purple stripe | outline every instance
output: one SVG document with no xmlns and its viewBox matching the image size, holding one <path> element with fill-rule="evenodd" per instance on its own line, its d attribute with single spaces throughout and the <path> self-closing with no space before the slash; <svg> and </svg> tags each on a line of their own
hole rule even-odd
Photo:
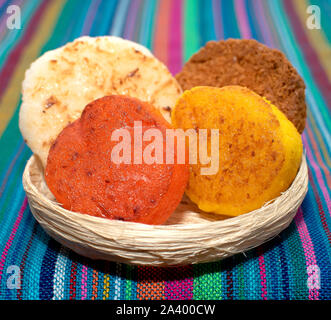
<svg viewBox="0 0 331 320">
<path fill-rule="evenodd" d="M 0 9 L 2 7 L 7 0 L 0 0 Z"/>
<path fill-rule="evenodd" d="M 263 39 L 265 44 L 270 47 L 274 47 L 273 44 L 273 37 L 271 32 L 268 26 L 270 26 L 269 25 L 265 17 L 265 14 L 262 2 L 259 0 L 257 0 L 253 2 L 254 9 L 255 8 L 257 20 L 260 28 L 259 28 L 262 34 Z"/>
<path fill-rule="evenodd" d="M 218 39 L 224 39 L 224 34 L 223 27 L 221 21 L 222 21 L 221 14 L 221 1 L 219 0 L 212 0 L 213 15 L 214 21 L 214 27 L 217 40 Z"/>
<path fill-rule="evenodd" d="M 101 0 L 96 0 L 92 1 L 90 6 L 89 7 L 84 23 L 82 30 L 81 35 L 88 35 L 92 27 L 93 21 L 96 15 L 98 8 L 100 4 Z"/>
<path fill-rule="evenodd" d="M 141 4 L 141 0 L 132 0 L 131 6 L 129 7 L 128 14 L 126 21 L 127 21 L 126 27 L 124 31 L 124 38 L 126 39 L 133 40 L 134 32 L 136 27 L 137 13 L 139 8 Z"/>
</svg>

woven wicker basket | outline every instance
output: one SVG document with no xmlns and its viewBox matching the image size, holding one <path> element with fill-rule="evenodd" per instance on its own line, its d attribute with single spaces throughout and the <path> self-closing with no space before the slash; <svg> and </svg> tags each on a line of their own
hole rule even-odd
<svg viewBox="0 0 331 320">
<path fill-rule="evenodd" d="M 199 211 L 196 206 L 185 197 L 165 225 L 154 226 L 137 223 L 109 220 L 69 211 L 58 205 L 46 185 L 43 175 L 43 171 L 36 158 L 32 156 L 27 163 L 23 176 L 23 185 L 26 192 L 33 215 L 49 235 L 65 246 L 82 255 L 94 259 L 100 259 L 141 265 L 160 266 L 179 265 L 212 261 L 222 259 L 257 246 L 277 235 L 290 224 L 307 191 L 308 185 L 308 174 L 305 156 L 303 156 L 300 169 L 294 181 L 288 190 L 273 201 L 259 209 L 243 215 L 227 219 L 218 215 L 204 213 Z"/>
</svg>

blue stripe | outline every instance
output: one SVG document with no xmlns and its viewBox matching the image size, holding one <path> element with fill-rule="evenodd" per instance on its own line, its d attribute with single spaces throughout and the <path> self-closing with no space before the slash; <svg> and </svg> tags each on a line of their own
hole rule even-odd
<svg viewBox="0 0 331 320">
<path fill-rule="evenodd" d="M 117 11 L 116 9 L 116 14 L 114 18 L 114 22 L 112 23 L 112 27 L 110 33 L 112 35 L 116 36 L 120 36 L 122 35 L 125 22 L 125 18 L 127 14 L 128 9 L 130 4 L 130 0 L 121 0 L 120 2 L 119 0 Z"/>
<path fill-rule="evenodd" d="M 263 253 L 265 264 L 266 275 L 267 285 L 267 295 L 268 299 L 276 299 L 277 295 L 276 289 L 278 285 L 277 273 L 278 275 L 277 264 L 273 262 L 277 259 L 277 255 L 275 249 L 279 242 L 279 238 L 277 236 L 276 238 L 271 240 L 265 244 L 262 245 L 263 249 Z"/>
<path fill-rule="evenodd" d="M 281 290 L 280 294 L 281 294 L 280 298 L 288 300 L 289 298 L 289 280 L 287 260 L 287 256 L 286 256 L 284 247 L 283 243 L 280 243 L 279 246 L 280 257 L 281 273 L 281 281 L 280 286 L 281 284 Z"/>
<path fill-rule="evenodd" d="M 26 262 L 24 274 L 24 287 L 29 289 L 23 290 L 23 300 L 35 300 L 39 299 L 39 291 L 40 271 L 44 255 L 47 249 L 48 242 L 50 238 L 41 227 L 38 223 L 36 230 L 36 234 L 33 240 Z M 30 211 L 26 214 L 32 214 Z"/>
<path fill-rule="evenodd" d="M 100 5 L 97 12 L 95 19 L 95 22 L 92 27 L 90 33 L 91 36 L 97 36 L 106 35 L 109 33 L 112 21 L 113 16 L 114 16 L 117 4 L 117 1 L 113 0 L 106 0 L 108 1 L 103 0 Z"/>
<path fill-rule="evenodd" d="M 330 22 L 329 20 L 331 16 L 331 4 L 330 0 L 312 0 L 308 1 L 310 5 L 318 5 L 320 8 L 321 16 L 320 14 L 321 20 L 321 30 L 324 34 L 327 41 L 328 39 L 328 44 L 331 45 L 331 30 L 326 26 L 330 26 Z"/>
<path fill-rule="evenodd" d="M 256 15 L 253 9 L 253 7 L 251 3 L 248 3 L 248 0 L 245 0 L 245 7 L 247 11 L 247 15 L 252 37 L 253 38 L 261 42 L 264 42 L 264 40 L 262 36 L 262 34 L 259 30 L 258 21 L 257 23 Z"/>
<path fill-rule="evenodd" d="M 224 39 L 231 38 L 240 38 L 240 32 L 238 28 L 238 26 L 236 22 L 236 17 L 234 9 L 234 5 L 232 0 L 227 0 L 229 1 L 223 1 L 221 2 L 222 6 L 221 5 L 222 16 L 224 35 Z"/>
<path fill-rule="evenodd" d="M 55 240 L 51 239 L 48 244 L 48 246 L 43 259 L 41 267 L 39 286 L 39 298 L 43 300 L 51 300 L 53 297 L 53 287 L 54 283 L 53 281 L 58 252 L 59 252 L 60 246 Z"/>
<path fill-rule="evenodd" d="M 200 36 L 201 41 L 200 46 L 204 46 L 207 41 L 216 40 L 216 33 L 215 33 L 213 17 L 210 12 L 213 12 L 212 4 L 212 0 L 200 0 L 199 3 L 199 9 L 200 13 L 199 18 L 199 27 L 201 38 Z"/>
<path fill-rule="evenodd" d="M 72 35 L 71 41 L 75 39 L 77 37 L 76 35 L 82 36 L 83 34 L 83 28 L 86 16 L 87 16 L 88 11 L 90 8 L 90 1 L 79 1 L 79 8 L 80 8 L 77 13 L 77 17 L 74 18 L 76 19 L 73 19 L 75 22 Z"/>
</svg>

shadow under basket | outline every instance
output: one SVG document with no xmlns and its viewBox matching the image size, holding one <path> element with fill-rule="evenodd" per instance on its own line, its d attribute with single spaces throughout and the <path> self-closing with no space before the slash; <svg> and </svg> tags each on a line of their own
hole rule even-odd
<svg viewBox="0 0 331 320">
<path fill-rule="evenodd" d="M 26 192 L 33 215 L 48 234 L 60 243 L 81 255 L 94 259 L 100 259 L 139 265 L 158 266 L 183 265 L 220 260 L 258 246 L 277 235 L 290 224 L 305 196 L 308 188 L 308 171 L 305 156 L 303 155 L 301 165 L 297 175 L 289 189 L 272 201 L 257 210 L 236 217 L 226 218 L 218 215 L 201 212 L 185 195 L 182 201 L 165 225 L 154 226 L 139 223 L 110 220 L 70 211 L 63 208 L 58 204 L 45 183 L 42 167 L 36 157 L 32 156 L 27 163 L 23 176 L 23 186 Z"/>
</svg>

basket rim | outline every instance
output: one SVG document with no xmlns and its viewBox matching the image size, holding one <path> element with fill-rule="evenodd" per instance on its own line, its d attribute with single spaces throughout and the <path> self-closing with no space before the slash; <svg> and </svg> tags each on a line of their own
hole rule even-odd
<svg viewBox="0 0 331 320">
<path fill-rule="evenodd" d="M 193 223 L 161 225 L 152 225 L 128 221 L 113 220 L 72 211 L 63 208 L 58 202 L 51 200 L 45 195 L 41 193 L 31 180 L 30 170 L 32 165 L 37 161 L 37 157 L 33 154 L 29 159 L 25 167 L 23 175 L 23 188 L 27 193 L 31 190 L 38 195 L 40 201 L 44 203 L 48 208 L 50 204 L 56 206 L 57 212 L 59 211 L 67 216 L 76 217 L 80 220 L 84 220 L 87 222 L 93 222 L 106 224 L 112 227 L 125 225 L 134 229 L 144 230 L 149 231 L 154 230 L 164 231 L 177 229 L 178 231 L 185 230 L 201 230 L 201 228 L 206 228 L 206 225 L 221 226 L 225 227 L 236 223 L 241 224 L 244 220 L 252 218 L 267 209 L 271 209 L 273 206 L 277 206 L 276 200 L 279 201 L 286 197 L 286 193 L 291 191 L 297 184 L 300 173 L 308 174 L 308 169 L 305 154 L 303 153 L 300 167 L 296 176 L 289 188 L 285 191 L 281 193 L 281 195 L 269 201 L 259 208 L 255 210 L 236 216 L 230 216 L 226 219 Z M 298 200 L 301 196 L 297 195 Z M 41 171 L 40 174 L 44 175 Z"/>
</svg>

